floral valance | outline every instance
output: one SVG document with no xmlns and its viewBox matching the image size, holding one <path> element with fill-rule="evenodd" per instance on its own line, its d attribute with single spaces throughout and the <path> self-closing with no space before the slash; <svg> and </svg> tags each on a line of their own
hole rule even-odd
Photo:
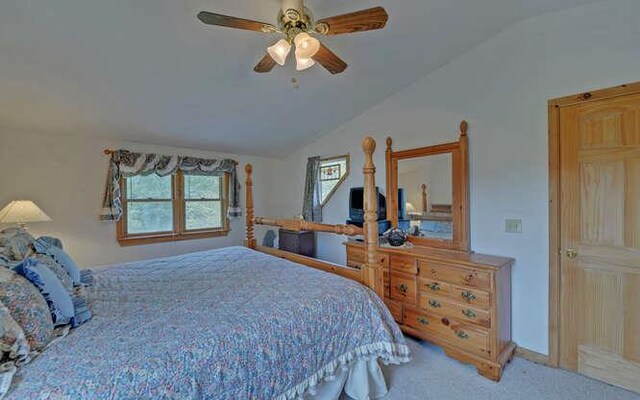
<svg viewBox="0 0 640 400">
<path fill-rule="evenodd" d="M 100 220 L 117 221 L 122 217 L 122 203 L 120 187 L 120 178 L 125 177 L 155 174 L 162 176 L 170 175 L 179 170 L 188 175 L 220 175 L 224 173 L 229 173 L 230 181 L 228 197 L 229 201 L 229 208 L 226 214 L 230 217 L 238 217 L 242 215 L 240 204 L 240 188 L 236 168 L 236 161 L 229 159 L 205 159 L 192 157 L 172 156 L 131 152 L 126 150 L 112 151 L 110 160 L 102 211 Z"/>
</svg>

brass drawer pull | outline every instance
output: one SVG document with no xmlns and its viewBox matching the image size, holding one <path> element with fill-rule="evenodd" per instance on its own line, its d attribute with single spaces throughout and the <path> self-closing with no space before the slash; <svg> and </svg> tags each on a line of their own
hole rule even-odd
<svg viewBox="0 0 640 400">
<path fill-rule="evenodd" d="M 408 286 L 405 284 L 401 284 L 397 286 L 397 289 L 401 291 L 402 293 L 406 293 L 408 290 Z"/>
<path fill-rule="evenodd" d="M 461 339 L 469 339 L 469 335 L 463 331 L 456 331 L 456 336 L 460 338 Z"/>
<path fill-rule="evenodd" d="M 472 301 L 477 299 L 473 292 L 469 291 L 465 291 L 461 292 L 461 297 L 467 301 L 468 302 L 472 302 Z"/>
<path fill-rule="evenodd" d="M 420 324 L 425 325 L 429 325 L 429 321 L 426 318 L 422 317 L 418 317 L 417 320 Z"/>
<path fill-rule="evenodd" d="M 470 282 L 474 277 L 474 275 L 473 274 L 469 274 L 467 275 L 463 275 L 462 277 L 463 281 L 467 284 L 471 283 Z"/>
<path fill-rule="evenodd" d="M 469 309 L 465 309 L 467 310 L 462 310 L 462 314 L 468 318 L 476 319 L 476 314 L 473 310 Z"/>
<path fill-rule="evenodd" d="M 432 307 L 435 308 L 440 308 L 441 306 L 441 305 L 438 301 L 434 300 L 429 300 L 428 304 Z"/>
<path fill-rule="evenodd" d="M 432 283 L 427 285 L 428 288 L 434 291 L 440 291 L 441 289 L 439 284 L 435 282 Z"/>
</svg>

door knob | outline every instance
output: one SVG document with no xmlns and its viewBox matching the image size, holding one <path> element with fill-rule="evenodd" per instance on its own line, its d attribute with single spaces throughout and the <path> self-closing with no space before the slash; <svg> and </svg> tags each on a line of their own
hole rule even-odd
<svg viewBox="0 0 640 400">
<path fill-rule="evenodd" d="M 578 252 L 576 250 L 572 249 L 567 249 L 566 251 L 566 255 L 569 259 L 573 260 L 574 259 L 578 256 Z"/>
</svg>

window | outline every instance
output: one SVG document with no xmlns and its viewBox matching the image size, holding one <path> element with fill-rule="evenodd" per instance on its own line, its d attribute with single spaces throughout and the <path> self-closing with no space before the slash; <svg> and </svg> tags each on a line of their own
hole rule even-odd
<svg viewBox="0 0 640 400">
<path fill-rule="evenodd" d="M 180 240 L 193 239 L 226 235 L 229 231 L 227 219 L 225 214 L 229 181 L 228 174 L 221 176 L 206 176 L 184 175 L 180 171 L 173 175 L 162 177 L 154 175 L 128 177 L 122 180 L 123 217 L 118 224 L 118 240 L 121 245 L 131 245 Z"/>
<path fill-rule="evenodd" d="M 319 170 L 320 194 L 321 205 L 324 206 L 349 174 L 350 160 L 349 155 L 343 155 L 324 159 L 321 161 Z"/>
</svg>

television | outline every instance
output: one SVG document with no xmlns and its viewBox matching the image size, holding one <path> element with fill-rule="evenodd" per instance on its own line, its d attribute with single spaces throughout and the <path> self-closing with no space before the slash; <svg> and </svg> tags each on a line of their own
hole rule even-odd
<svg viewBox="0 0 640 400">
<path fill-rule="evenodd" d="M 364 223 L 364 187 L 356 187 L 350 189 L 349 206 L 349 218 L 352 222 L 359 223 Z M 376 196 L 378 200 L 378 221 L 386 219 L 386 199 L 384 195 L 380 194 L 379 188 L 376 186 Z"/>
</svg>

